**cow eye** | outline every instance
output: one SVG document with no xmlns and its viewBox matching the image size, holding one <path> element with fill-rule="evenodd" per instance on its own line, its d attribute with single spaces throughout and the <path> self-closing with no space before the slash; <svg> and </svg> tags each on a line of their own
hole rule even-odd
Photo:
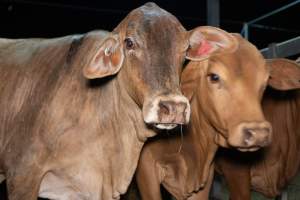
<svg viewBox="0 0 300 200">
<path fill-rule="evenodd" d="M 216 83 L 220 81 L 220 79 L 219 75 L 214 73 L 212 73 L 208 74 L 208 76 L 209 80 L 213 83 Z"/>
<path fill-rule="evenodd" d="M 124 41 L 127 49 L 133 49 L 134 45 L 133 41 L 131 40 L 133 39 L 128 38 L 127 37 Z"/>
</svg>

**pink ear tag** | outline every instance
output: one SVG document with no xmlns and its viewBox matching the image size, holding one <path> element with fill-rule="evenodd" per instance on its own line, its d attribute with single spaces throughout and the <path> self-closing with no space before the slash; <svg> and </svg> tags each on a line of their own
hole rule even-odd
<svg viewBox="0 0 300 200">
<path fill-rule="evenodd" d="M 197 55 L 205 55 L 209 53 L 213 47 L 212 46 L 208 41 L 204 40 L 203 40 L 200 45 L 200 47 L 197 52 Z"/>
</svg>

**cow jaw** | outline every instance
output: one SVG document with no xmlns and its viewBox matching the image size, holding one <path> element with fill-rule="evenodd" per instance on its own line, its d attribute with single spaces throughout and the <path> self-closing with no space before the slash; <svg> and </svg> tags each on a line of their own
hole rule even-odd
<svg viewBox="0 0 300 200">
<path fill-rule="evenodd" d="M 215 143 L 220 146 L 226 148 L 235 148 L 239 151 L 244 152 L 253 152 L 258 150 L 262 147 L 260 146 L 244 147 L 239 147 L 241 146 L 237 147 L 233 146 L 229 143 L 228 142 L 228 138 L 225 138 L 221 133 L 217 133 L 215 136 Z"/>
</svg>

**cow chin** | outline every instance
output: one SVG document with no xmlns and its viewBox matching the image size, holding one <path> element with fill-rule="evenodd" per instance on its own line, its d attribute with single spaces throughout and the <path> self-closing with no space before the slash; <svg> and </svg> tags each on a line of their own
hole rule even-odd
<svg viewBox="0 0 300 200">
<path fill-rule="evenodd" d="M 152 125 L 159 129 L 165 129 L 169 130 L 174 128 L 178 125 L 183 125 L 189 123 L 190 113 L 190 105 L 188 101 L 184 96 L 178 95 L 170 95 L 166 96 L 158 96 L 152 99 L 145 102 L 143 106 L 143 116 L 145 123 Z"/>
<path fill-rule="evenodd" d="M 233 148 L 239 151 L 244 152 L 252 152 L 257 151 L 261 148 L 264 146 L 245 146 L 240 142 L 236 142 L 235 138 L 230 137 L 226 138 L 222 135 L 220 134 L 216 134 L 215 139 L 216 144 L 224 148 Z"/>
<path fill-rule="evenodd" d="M 227 147 L 236 149 L 237 150 L 243 152 L 251 152 L 259 150 L 259 149 L 264 146 L 262 145 L 255 145 L 257 144 L 249 145 L 245 144 L 245 143 L 240 137 L 236 137 L 230 136 L 226 139 Z"/>
</svg>

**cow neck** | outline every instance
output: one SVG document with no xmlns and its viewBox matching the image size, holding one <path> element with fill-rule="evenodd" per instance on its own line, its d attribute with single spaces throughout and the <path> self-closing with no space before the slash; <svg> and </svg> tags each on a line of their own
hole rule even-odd
<svg viewBox="0 0 300 200">
<path fill-rule="evenodd" d="M 197 156 L 196 160 L 198 161 L 198 169 L 200 169 L 200 176 L 204 185 L 207 182 L 210 168 L 211 170 L 212 163 L 215 153 L 217 149 L 217 145 L 214 142 L 214 138 L 216 133 L 214 128 L 211 124 L 207 118 L 204 113 L 203 106 L 205 106 L 202 94 L 197 91 L 197 95 L 192 99 L 191 104 L 192 111 L 191 114 L 191 121 L 188 127 L 190 140 L 196 148 L 193 148 L 197 151 L 195 153 Z"/>
<path fill-rule="evenodd" d="M 102 192 L 108 194 L 112 189 L 113 195 L 117 200 L 118 195 L 125 193 L 135 171 L 140 153 L 145 139 L 145 135 L 149 135 L 151 131 L 147 129 L 142 117 L 141 109 L 137 105 L 130 97 L 127 93 L 124 87 L 124 82 L 122 83 L 119 76 L 115 76 L 97 80 L 87 80 L 80 74 L 79 78 L 80 82 L 80 87 L 75 87 L 81 89 L 81 96 L 77 96 L 77 99 L 82 99 L 83 105 L 77 105 L 78 110 L 82 108 L 81 116 L 78 123 L 83 125 L 90 132 L 85 131 L 85 136 L 79 137 L 94 137 L 100 152 L 101 160 L 94 159 L 98 162 L 100 172 L 106 182 L 101 185 L 106 189 Z M 71 81 L 67 81 L 68 87 L 72 87 Z M 80 69 L 75 69 L 74 73 L 79 74 Z M 102 174 L 103 170 L 106 172 Z"/>
<path fill-rule="evenodd" d="M 112 97 L 111 95 L 111 100 L 114 101 L 113 111 L 114 115 L 111 123 L 117 125 L 114 131 L 115 137 L 112 139 L 117 140 L 118 145 L 116 149 L 118 153 L 113 155 L 115 159 L 112 159 L 112 163 L 120 163 L 117 165 L 113 165 L 113 182 L 116 183 L 115 190 L 122 194 L 126 192 L 128 186 L 131 181 L 132 177 L 137 166 L 138 160 L 143 144 L 146 139 L 147 135 L 153 134 L 151 130 L 147 128 L 143 120 L 141 110 L 138 106 L 130 96 L 124 86 L 125 85 L 119 75 L 114 79 L 112 80 L 112 84 L 113 88 L 110 88 L 114 91 Z"/>
</svg>

